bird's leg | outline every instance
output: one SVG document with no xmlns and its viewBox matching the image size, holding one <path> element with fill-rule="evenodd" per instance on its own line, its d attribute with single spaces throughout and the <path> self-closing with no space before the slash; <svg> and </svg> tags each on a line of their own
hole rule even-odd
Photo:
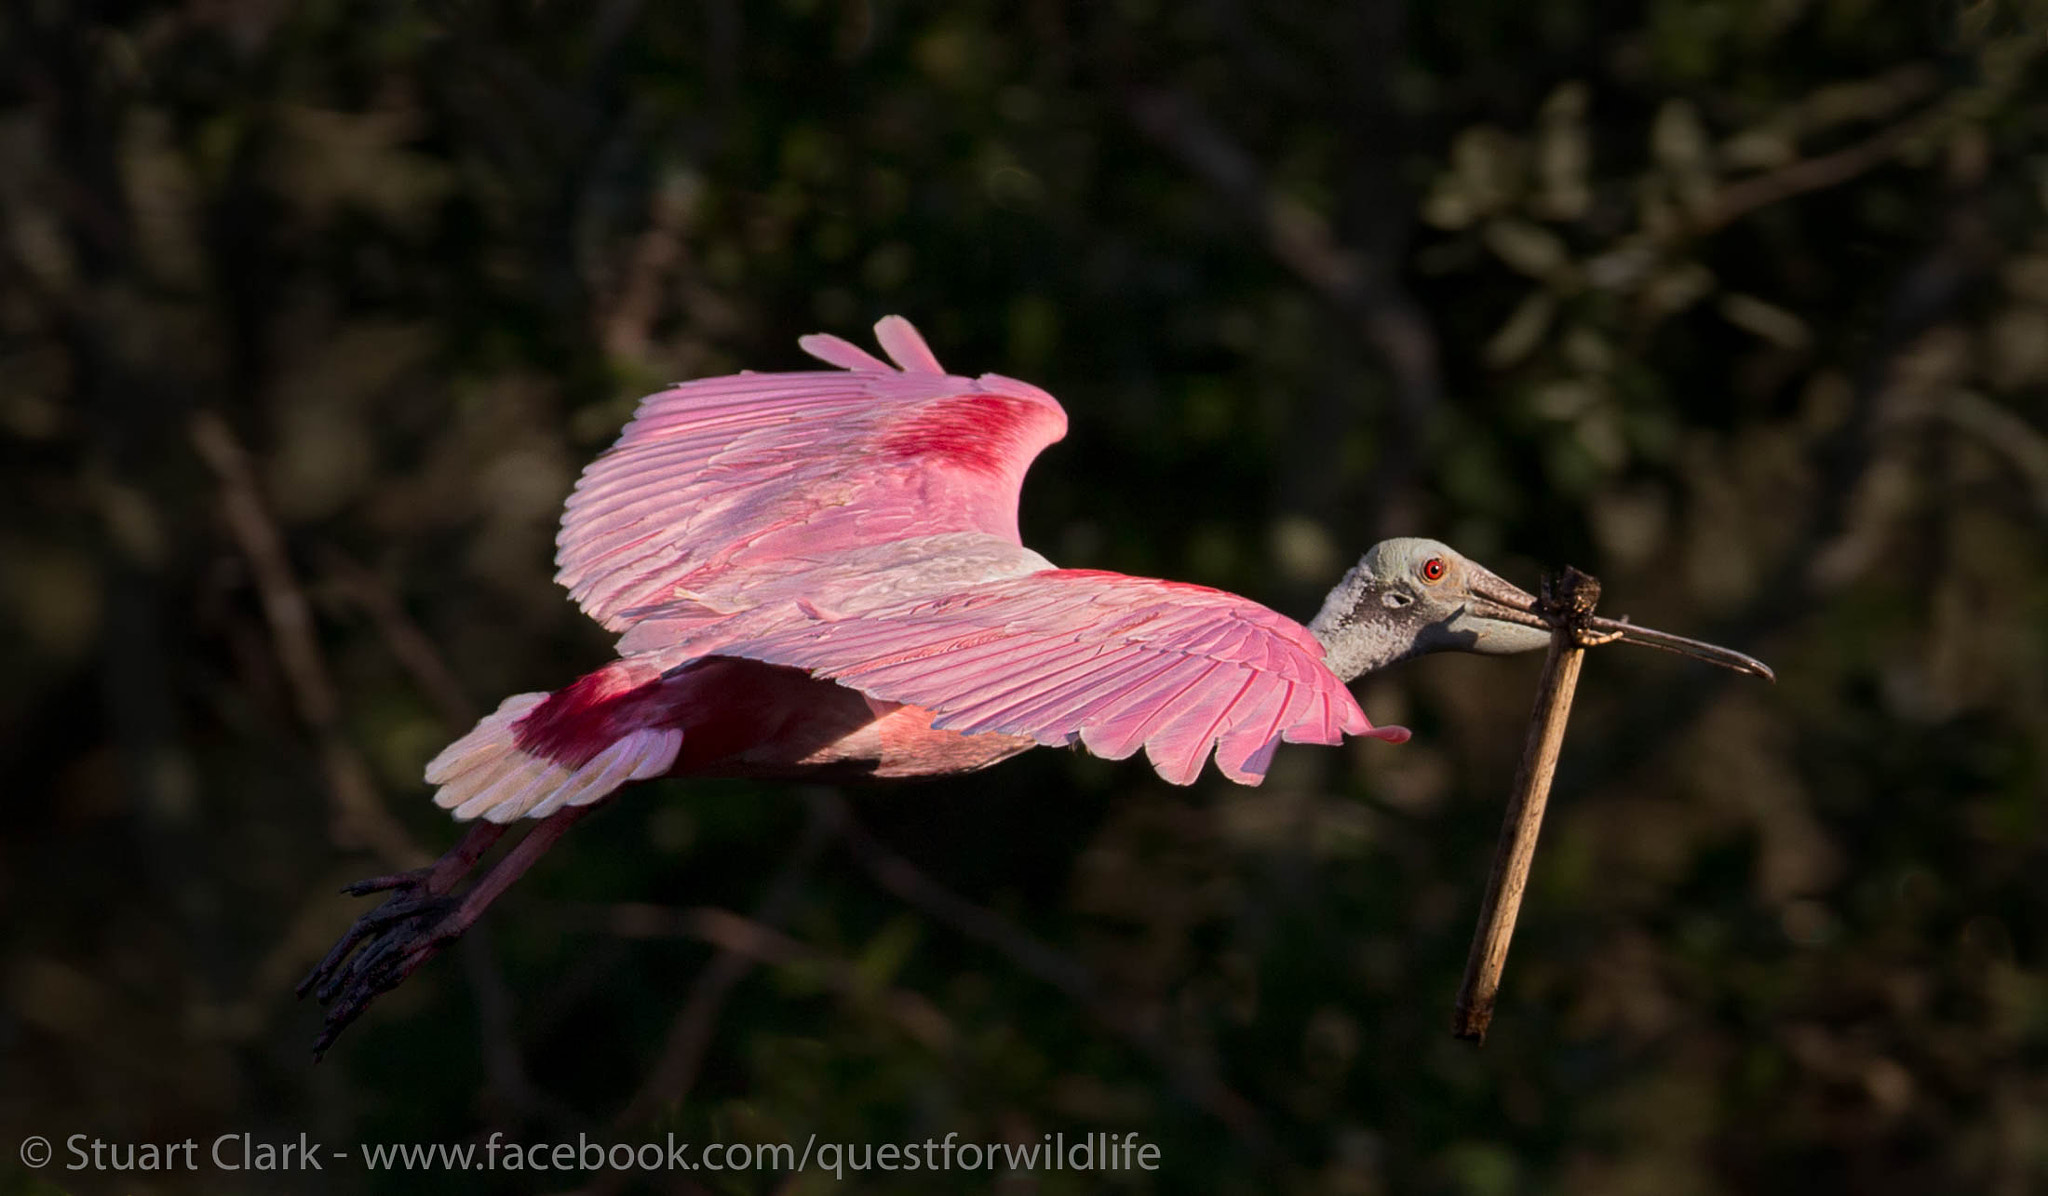
<svg viewBox="0 0 2048 1196">
<path fill-rule="evenodd" d="M 359 882 L 344 890 L 355 895 L 392 890 L 385 903 L 358 920 L 296 988 L 301 998 L 311 991 L 328 1011 L 314 1048 L 316 1058 L 380 995 L 397 986 L 471 926 L 483 911 L 595 806 L 568 807 L 540 822 L 466 890 L 457 895 L 455 887 L 509 828 L 494 823 L 478 823 L 447 853 L 428 867 Z"/>
<path fill-rule="evenodd" d="M 432 864 L 424 867 L 355 882 L 344 887 L 343 892 L 354 897 L 395 889 L 418 890 L 446 894 L 481 859 L 510 827 L 499 823 L 479 822 L 474 824 L 457 844 Z"/>
<path fill-rule="evenodd" d="M 424 867 L 355 882 L 343 888 L 345 895 L 363 896 L 382 891 L 398 891 L 381 906 L 359 918 L 294 990 L 301 997 L 332 978 L 356 946 L 400 921 L 437 907 L 509 828 L 500 824 L 478 821 L 456 845 L 434 862 Z M 322 992 L 322 1002 L 331 994 Z"/>
</svg>

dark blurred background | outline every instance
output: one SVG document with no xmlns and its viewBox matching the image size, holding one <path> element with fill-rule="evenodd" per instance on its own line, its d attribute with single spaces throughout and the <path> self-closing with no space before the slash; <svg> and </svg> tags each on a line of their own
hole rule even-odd
<svg viewBox="0 0 2048 1196">
<path fill-rule="evenodd" d="M 0 1191 L 837 1191 L 828 1176 L 732 1175 L 85 1175 L 16 1167 L 19 1136 L 376 1141 L 524 1140 L 893 1141 L 1135 1131 L 1162 1150 L 1157 1174 L 849 1175 L 847 1190 L 1713 1193 L 2031 1191 L 2048 1187 L 2048 810 L 2048 113 L 2041 0 L 1442 0 L 1438 4 L 1036 3 L 83 3 L 24 0 L 0 11 L 0 768 Z M 1356 553 L 1387 533 L 1438 535 L 1524 584 L 1568 561 L 1605 579 L 1605 611 L 1757 652 L 1780 670 L 1776 687 L 1621 648 L 1589 662 L 1492 1042 L 1453 1042 L 1447 1021 L 1533 690 L 1536 660 L 1425 659 L 1360 685 L 1370 715 L 1417 729 L 1411 744 L 1285 749 L 1263 789 L 1165 786 L 1143 766 L 1047 751 L 944 785 L 846 792 L 741 783 L 645 786 L 573 834 L 467 941 L 376 1007 L 317 1068 L 293 981 L 366 904 L 336 887 L 441 852 L 457 835 L 418 779 L 423 761 L 503 694 L 559 686 L 608 657 L 608 641 L 550 582 L 551 533 L 570 482 L 648 390 L 738 368 L 805 368 L 793 338 L 820 329 L 859 339 L 886 312 L 916 320 L 949 367 L 1040 382 L 1073 418 L 1025 487 L 1025 539 L 1057 561 L 1223 585 L 1303 618 Z"/>
</svg>

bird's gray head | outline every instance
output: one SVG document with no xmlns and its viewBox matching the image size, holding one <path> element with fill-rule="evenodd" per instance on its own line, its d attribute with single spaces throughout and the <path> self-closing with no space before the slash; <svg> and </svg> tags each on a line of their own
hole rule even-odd
<svg viewBox="0 0 2048 1196">
<path fill-rule="evenodd" d="M 1535 612 L 1536 598 L 1436 540 L 1397 537 L 1375 545 L 1329 594 L 1309 629 L 1325 647 L 1328 666 L 1345 680 L 1413 656 L 1447 649 L 1490 654 L 1518 653 L 1546 648 L 1550 638 L 1549 625 Z"/>
<path fill-rule="evenodd" d="M 1423 653 L 1452 650 L 1499 655 L 1546 648 L 1553 634 L 1534 597 L 1438 541 L 1397 537 L 1374 546 L 1331 592 L 1309 629 L 1324 647 L 1327 667 L 1348 681 L 1364 673 Z M 1585 629 L 1600 637 L 1597 642 L 1619 641 L 1643 645 L 1767 679 L 1774 675 L 1763 663 L 1740 652 L 1615 619 L 1596 617 L 1585 620 Z"/>
</svg>

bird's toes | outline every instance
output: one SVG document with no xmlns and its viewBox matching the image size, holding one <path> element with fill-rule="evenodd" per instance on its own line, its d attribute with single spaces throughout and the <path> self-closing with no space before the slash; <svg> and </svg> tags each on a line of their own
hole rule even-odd
<svg viewBox="0 0 2048 1196">
<path fill-rule="evenodd" d="M 433 867 L 421 867 L 397 873 L 355 881 L 343 887 L 342 893 L 353 896 L 365 896 L 373 893 L 395 889 L 412 889 L 422 887 L 432 875 Z"/>
<path fill-rule="evenodd" d="M 418 932 L 418 927 L 407 927 L 410 922 L 440 922 L 456 903 L 448 896 L 417 895 L 401 892 L 358 919 L 295 988 L 297 995 L 302 998 L 312 991 L 323 1004 L 331 999 L 339 983 L 362 968 L 364 958 L 388 941 L 408 939 Z"/>
</svg>

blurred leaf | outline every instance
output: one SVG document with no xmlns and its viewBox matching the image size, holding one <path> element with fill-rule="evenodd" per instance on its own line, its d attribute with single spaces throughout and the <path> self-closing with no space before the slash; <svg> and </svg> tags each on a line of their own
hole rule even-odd
<svg viewBox="0 0 2048 1196">
<path fill-rule="evenodd" d="M 1496 368 L 1504 368 L 1520 361 L 1532 352 L 1548 332 L 1557 308 L 1557 301 L 1547 290 L 1536 290 L 1527 294 L 1485 345 L 1482 355 L 1487 365 Z"/>
<path fill-rule="evenodd" d="M 1730 322 L 1784 349 L 1793 350 L 1805 349 L 1810 341 L 1810 334 L 1804 322 L 1791 312 L 1752 296 L 1725 292 L 1718 301 L 1721 314 Z"/>
<path fill-rule="evenodd" d="M 1562 240 L 1540 226 L 1524 221 L 1504 218 L 1489 221 L 1483 234 L 1488 245 L 1503 262 L 1519 272 L 1539 280 L 1552 280 L 1564 272 L 1570 261 L 1569 254 Z"/>
</svg>

